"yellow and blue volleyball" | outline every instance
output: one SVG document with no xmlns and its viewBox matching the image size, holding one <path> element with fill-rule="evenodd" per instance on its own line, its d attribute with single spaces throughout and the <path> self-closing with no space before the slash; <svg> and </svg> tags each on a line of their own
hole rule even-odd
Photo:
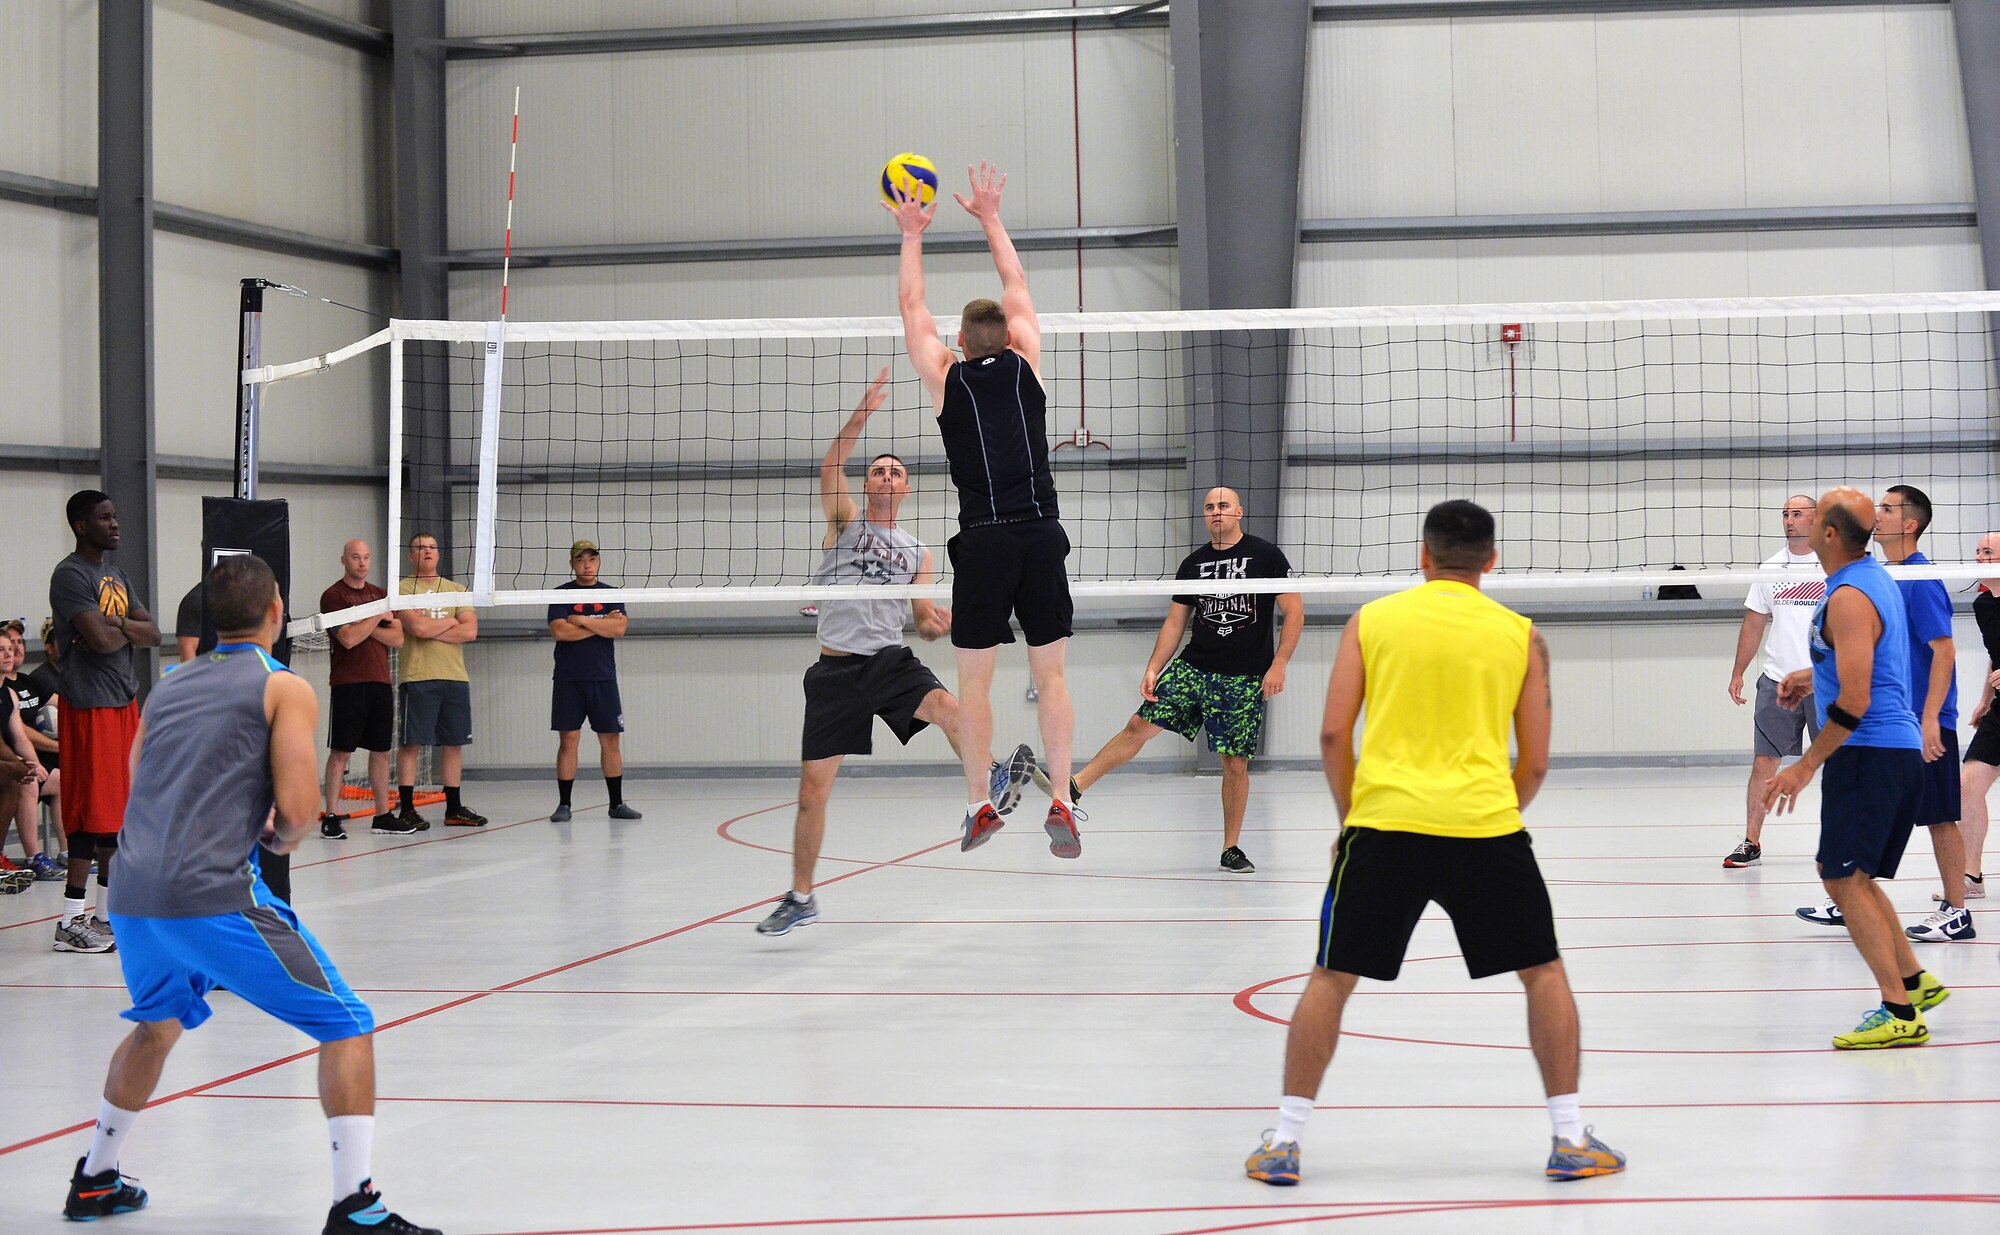
<svg viewBox="0 0 2000 1235">
<path fill-rule="evenodd" d="M 927 157 L 906 151 L 891 158 L 884 167 L 880 182 L 880 189 L 883 199 L 892 205 L 897 204 L 897 193 L 926 205 L 934 200 L 938 185 L 938 175 L 934 165 Z"/>
</svg>

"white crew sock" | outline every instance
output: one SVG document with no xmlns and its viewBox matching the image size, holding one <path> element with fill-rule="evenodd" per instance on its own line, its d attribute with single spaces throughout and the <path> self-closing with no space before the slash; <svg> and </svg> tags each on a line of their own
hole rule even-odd
<svg viewBox="0 0 2000 1235">
<path fill-rule="evenodd" d="M 982 798 L 975 801 L 969 802 L 966 809 L 966 813 L 968 817 L 976 815 L 983 808 L 990 807 L 992 804 L 990 798 Z"/>
<path fill-rule="evenodd" d="M 122 1146 L 139 1114 L 113 1106 L 107 1099 L 101 1102 L 92 1144 L 82 1168 L 87 1177 L 118 1167 Z"/>
<path fill-rule="evenodd" d="M 1314 1099 L 1294 1096 L 1283 1096 L 1279 1105 L 1277 1126 L 1272 1135 L 1273 1142 L 1291 1142 L 1296 1144 L 1301 1141 L 1304 1127 L 1313 1109 Z"/>
<path fill-rule="evenodd" d="M 1572 1144 L 1582 1144 L 1584 1137 L 1584 1126 L 1580 1110 L 1578 1093 L 1548 1097 L 1547 1104 L 1555 1137 Z"/>
<path fill-rule="evenodd" d="M 66 922 L 75 918 L 87 915 L 89 902 L 87 897 L 70 898 L 65 891 L 61 921 Z"/>
<path fill-rule="evenodd" d="M 327 1121 L 331 1150 L 335 1204 L 352 1195 L 370 1180 L 375 1117 L 371 1115 L 330 1116 Z"/>
</svg>

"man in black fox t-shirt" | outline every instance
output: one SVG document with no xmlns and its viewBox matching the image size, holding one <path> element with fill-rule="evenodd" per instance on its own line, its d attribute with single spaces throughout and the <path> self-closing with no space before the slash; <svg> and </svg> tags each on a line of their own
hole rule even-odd
<svg viewBox="0 0 2000 1235">
<path fill-rule="evenodd" d="M 1237 874 L 1256 869 L 1239 845 L 1248 794 L 1249 762 L 1259 746 L 1267 700 L 1283 690 L 1289 661 L 1303 630 L 1303 599 L 1298 592 L 1175 595 L 1149 658 L 1141 686 L 1142 703 L 1123 730 L 1112 738 L 1070 782 L 1072 801 L 1108 773 L 1132 759 L 1146 743 L 1168 729 L 1191 741 L 1206 728 L 1208 745 L 1221 758 L 1224 844 L 1218 867 Z M 1219 486 L 1205 494 L 1203 512 L 1210 540 L 1185 558 L 1175 577 L 1182 580 L 1281 579 L 1291 576 L 1290 561 L 1278 546 L 1240 530 L 1244 512 L 1238 493 Z M 1282 612 L 1285 623 L 1273 649 L 1273 610 Z M 1191 623 L 1193 633 L 1184 649 L 1179 644 Z"/>
<path fill-rule="evenodd" d="M 981 225 L 1003 286 L 1000 301 L 974 300 L 963 309 L 959 338 L 963 361 L 944 344 L 924 300 L 922 237 L 936 210 L 909 198 L 887 206 L 900 228 L 899 303 L 910 358 L 931 397 L 960 504 L 960 532 L 947 543 L 953 569 L 952 638 L 958 667 L 959 741 L 968 796 L 961 850 L 977 847 L 1003 824 L 988 795 L 993 723 L 990 690 L 999 645 L 1014 642 L 1009 616 L 1021 623 L 1038 697 L 1038 718 L 1053 798 L 1045 823 L 1052 853 L 1065 859 L 1080 856 L 1080 843 L 1068 798 L 1074 718 L 1064 670 L 1073 609 L 1064 565 L 1070 546 L 1061 524 L 1048 458 L 1045 394 L 1039 377 L 1040 329 L 1022 265 L 998 214 L 1005 176 L 983 163 L 975 174 L 969 167 L 971 197 L 953 196 Z"/>
</svg>

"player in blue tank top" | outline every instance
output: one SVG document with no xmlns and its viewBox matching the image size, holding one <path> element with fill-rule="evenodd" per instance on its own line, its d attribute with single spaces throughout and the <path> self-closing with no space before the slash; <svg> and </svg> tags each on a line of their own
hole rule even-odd
<svg viewBox="0 0 2000 1235">
<path fill-rule="evenodd" d="M 113 1054 L 90 1149 L 74 1171 L 63 1214 L 86 1222 L 143 1208 L 149 1195 L 120 1172 L 120 1152 L 182 1032 L 199 1027 L 212 1013 L 205 996 L 219 987 L 320 1041 L 319 1082 L 333 1156 L 334 1198 L 323 1235 L 442 1235 L 389 1212 L 372 1184 L 374 1077 L 373 1018 L 287 904 L 273 897 L 258 874 L 256 852 L 290 853 L 316 822 L 320 801 L 316 697 L 312 688 L 269 655 L 283 627 L 284 605 L 272 569 L 256 556 L 224 556 L 206 576 L 209 604 L 222 639 L 212 651 L 170 674 L 148 699 L 133 747 L 133 794 L 125 821 L 120 879 L 111 889 L 110 907 L 135 1028 Z M 241 1227 L 249 1218 L 231 1213 L 211 1226 Z"/>
<path fill-rule="evenodd" d="M 1854 1030 L 1832 1037 L 1836 1049 L 1869 1049 L 1921 1045 L 1929 1039 L 1921 1012 L 1945 1001 L 1947 988 L 1918 964 L 1891 904 L 1876 880 L 1894 877 L 1917 814 L 1922 766 L 1921 736 L 1908 699 L 1907 616 L 1895 580 L 1867 553 L 1876 516 L 1873 502 L 1860 491 L 1841 486 L 1819 500 L 1809 540 L 1828 576 L 1826 597 L 1814 617 L 1810 640 L 1811 668 L 1791 673 L 1780 686 L 1780 703 L 1798 707 L 1810 691 L 1822 727 L 1804 756 L 1771 780 L 1765 804 L 1780 815 L 1789 812 L 1815 773 L 1824 765 L 1818 862 L 1823 885 L 1844 916 L 1851 937 L 1879 985 L 1882 1001 Z"/>
</svg>

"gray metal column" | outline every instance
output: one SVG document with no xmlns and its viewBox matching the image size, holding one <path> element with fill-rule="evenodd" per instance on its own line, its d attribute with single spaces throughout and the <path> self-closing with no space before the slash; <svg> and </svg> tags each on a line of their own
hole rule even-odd
<svg viewBox="0 0 2000 1235">
<path fill-rule="evenodd" d="M 1306 53 L 1312 16 L 1311 0 L 1262 0 L 1255 4 L 1207 0 L 1174 0 L 1170 12 L 1174 89 L 1180 279 L 1183 309 L 1291 307 L 1299 232 L 1298 187 L 1302 136 Z M 1239 491 L 1249 512 L 1246 529 L 1275 540 L 1281 478 L 1288 337 L 1284 332 L 1231 332 L 1203 337 L 1191 351 L 1188 381 L 1191 536 L 1204 536 L 1199 502 L 1207 487 L 1221 483 Z"/>
<path fill-rule="evenodd" d="M 152 105 L 152 0 L 101 0 L 99 7 L 98 164 L 101 486 L 117 505 L 122 540 L 114 562 L 129 576 L 137 599 L 169 625 L 176 600 L 159 594 L 154 397 Z M 156 655 L 145 655 L 142 683 L 149 684 L 158 669 Z"/>
<path fill-rule="evenodd" d="M 1291 307 L 1299 228 L 1298 192 L 1307 48 L 1312 17 L 1311 0 L 1174 0 L 1170 8 L 1170 46 L 1174 70 L 1179 268 L 1183 309 Z M 1276 541 L 1281 493 L 1289 335 L 1280 331 L 1214 333 L 1190 337 L 1187 376 L 1190 545 L 1206 540 L 1200 500 L 1216 484 L 1235 488 L 1246 506 L 1245 531 Z M 1205 771 L 1219 768 L 1219 758 L 1197 743 L 1197 765 Z"/>
<path fill-rule="evenodd" d="M 1985 0 L 1955 0 L 1952 8 L 1966 114 L 1985 287 L 1990 289 L 2000 284 L 2000 6 Z M 2000 364 L 2000 313 L 1991 316 L 1996 362 Z"/>
<path fill-rule="evenodd" d="M 400 257 L 400 318 L 441 319 L 449 317 L 445 179 L 445 57 L 440 41 L 445 35 L 444 0 L 400 0 L 391 7 L 395 154 L 396 242 Z M 449 351 L 443 344 L 408 344 L 405 356 L 405 404 L 404 477 L 404 531 L 427 530 L 439 537 L 441 572 L 454 576 L 452 511 L 448 472 L 451 460 Z M 392 547 L 401 563 L 403 546 Z"/>
</svg>

